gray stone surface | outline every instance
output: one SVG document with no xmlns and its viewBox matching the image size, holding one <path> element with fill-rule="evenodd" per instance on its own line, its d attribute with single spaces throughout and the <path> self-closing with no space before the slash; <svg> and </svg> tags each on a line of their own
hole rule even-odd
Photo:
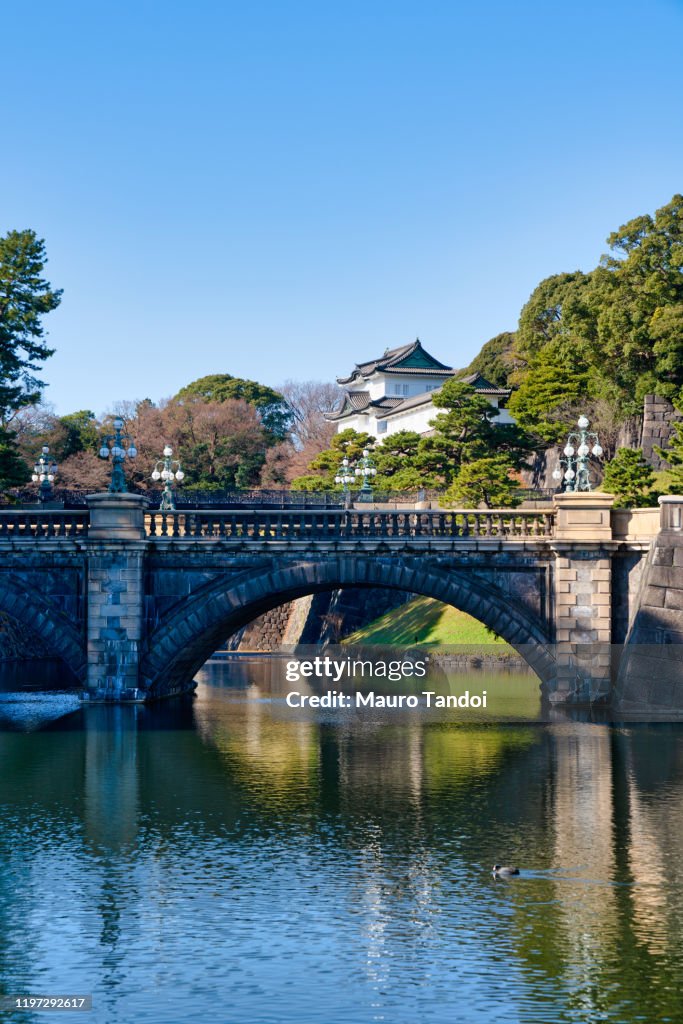
<svg viewBox="0 0 683 1024">
<path fill-rule="evenodd" d="M 619 710 L 629 714 L 683 715 L 683 531 L 669 527 L 675 520 L 676 504 L 683 506 L 683 499 L 661 499 L 663 528 L 651 548 L 644 565 L 636 609 L 620 663 L 615 692 L 615 704 Z"/>
<path fill-rule="evenodd" d="M 644 399 L 643 420 L 640 445 L 642 449 L 645 460 L 656 470 L 669 468 L 669 464 L 657 452 L 657 448 L 666 449 L 675 426 L 677 422 L 681 417 L 669 400 L 661 396 L 653 395 L 646 395 Z"/>
</svg>

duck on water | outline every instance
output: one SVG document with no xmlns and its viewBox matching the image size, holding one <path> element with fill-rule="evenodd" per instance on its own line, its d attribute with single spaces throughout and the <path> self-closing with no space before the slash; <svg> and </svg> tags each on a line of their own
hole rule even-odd
<svg viewBox="0 0 683 1024">
<path fill-rule="evenodd" d="M 512 866 L 503 866 L 495 864 L 492 869 L 493 876 L 504 877 L 515 876 L 520 874 L 519 868 Z"/>
</svg>

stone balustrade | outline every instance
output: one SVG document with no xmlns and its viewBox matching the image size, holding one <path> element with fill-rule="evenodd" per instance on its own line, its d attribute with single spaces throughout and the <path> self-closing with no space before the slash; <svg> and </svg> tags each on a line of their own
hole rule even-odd
<svg viewBox="0 0 683 1024">
<path fill-rule="evenodd" d="M 553 533 L 554 513 L 534 510 L 503 510 L 385 511 L 352 509 L 329 511 L 221 511 L 173 512 L 155 511 L 145 515 L 146 531 L 149 538 L 200 539 L 212 538 L 229 541 L 325 540 L 367 538 L 391 539 L 422 538 L 498 538 L 502 539 L 549 538 Z"/>
<path fill-rule="evenodd" d="M 0 540 L 44 539 L 85 537 L 88 533 L 89 521 L 89 512 L 85 511 L 41 510 L 36 511 L 14 510 L 0 512 Z"/>
<path fill-rule="evenodd" d="M 111 500 L 104 496 L 103 515 L 99 517 L 95 535 L 90 528 L 90 510 L 0 510 L 0 540 L 72 539 L 98 536 L 102 539 L 145 537 L 150 538 L 248 540 L 313 540 L 347 538 L 499 538 L 509 540 L 532 538 L 561 539 L 613 539 L 617 541 L 649 541 L 661 528 L 671 528 L 669 520 L 680 514 L 680 503 L 667 498 L 660 509 L 610 509 L 610 496 L 592 495 L 590 511 L 575 508 L 570 495 L 560 495 L 553 510 L 500 509 L 488 510 L 366 510 L 226 511 L 216 510 L 143 512 L 141 498 L 132 495 L 116 497 L 128 505 L 124 522 L 107 511 Z"/>
</svg>

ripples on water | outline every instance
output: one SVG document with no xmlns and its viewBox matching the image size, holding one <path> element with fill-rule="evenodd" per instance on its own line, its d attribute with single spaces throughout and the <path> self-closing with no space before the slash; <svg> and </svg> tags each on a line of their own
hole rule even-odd
<svg viewBox="0 0 683 1024">
<path fill-rule="evenodd" d="M 70 1021 L 183 1023 L 196 1019 L 259 1024 L 340 1024 L 446 1022 L 680 1021 L 683 904 L 680 860 L 683 817 L 683 734 L 677 726 L 614 728 L 592 725 L 468 725 L 426 721 L 419 713 L 349 716 L 287 714 L 268 681 L 253 665 L 241 677 L 222 664 L 207 666 L 196 700 L 177 707 L 91 709 L 62 717 L 6 721 L 0 735 L 0 929 L 0 985 L 5 992 L 94 993 L 93 1013 L 65 1015 Z M 520 879 L 494 880 L 489 870 L 495 860 L 516 861 L 524 868 Z"/>
</svg>

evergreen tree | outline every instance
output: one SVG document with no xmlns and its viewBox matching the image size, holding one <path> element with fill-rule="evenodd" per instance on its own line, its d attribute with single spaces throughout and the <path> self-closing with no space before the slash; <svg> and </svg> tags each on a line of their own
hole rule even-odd
<svg viewBox="0 0 683 1024">
<path fill-rule="evenodd" d="M 622 419 L 640 412 L 644 394 L 659 393 L 678 403 L 683 397 L 683 195 L 674 195 L 671 201 L 654 214 L 634 218 L 608 237 L 609 252 L 591 273 L 556 274 L 539 283 L 521 312 L 514 351 L 522 366 L 510 375 L 510 383 L 519 386 L 520 395 L 512 397 L 510 408 L 521 424 L 552 443 L 552 424 L 560 407 L 574 401 L 571 391 L 578 390 L 577 398 L 617 401 Z"/>
<path fill-rule="evenodd" d="M 519 482 L 512 475 L 514 467 L 508 455 L 495 455 L 475 460 L 464 465 L 446 493 L 445 501 L 466 508 L 476 508 L 483 504 L 486 508 L 507 507 L 514 507 L 519 504 L 520 499 L 517 493 Z"/>
<path fill-rule="evenodd" d="M 27 465 L 21 456 L 15 440 L 15 433 L 0 426 L 0 490 L 25 484 L 30 478 L 30 473 Z"/>
<path fill-rule="evenodd" d="M 516 337 L 514 332 L 502 332 L 491 339 L 483 345 L 479 353 L 466 369 L 463 375 L 468 375 L 476 372 L 481 374 L 487 381 L 499 387 L 509 387 L 509 380 L 510 376 L 520 363 L 515 346 Z"/>
<path fill-rule="evenodd" d="M 335 484 L 335 478 L 343 459 L 348 458 L 349 462 L 353 462 L 362 456 L 363 450 L 367 447 L 373 448 L 374 438 L 369 433 L 355 431 L 351 427 L 333 436 L 329 448 L 318 455 L 308 466 L 312 473 L 300 478 L 292 484 L 294 489 L 305 490 L 322 490 L 335 489 L 342 485 Z"/>
<path fill-rule="evenodd" d="M 377 473 L 372 485 L 379 491 L 410 491 L 432 485 L 432 480 L 419 469 L 416 464 L 421 439 L 420 434 L 414 431 L 401 430 L 386 436 L 381 443 L 372 451 Z"/>
<path fill-rule="evenodd" d="M 518 389 L 511 394 L 508 409 L 519 425 L 540 440 L 542 447 L 558 442 L 566 430 L 566 420 L 574 418 L 570 411 L 588 394 L 590 378 L 587 364 L 576 355 L 572 358 L 567 357 L 559 344 L 553 343 L 543 348 L 531 358 Z"/>
<path fill-rule="evenodd" d="M 642 507 L 651 504 L 650 491 L 656 481 L 649 465 L 644 461 L 642 450 L 623 447 L 618 449 L 613 459 L 606 464 L 603 480 L 603 490 L 615 495 L 615 507 Z"/>
<path fill-rule="evenodd" d="M 0 424 L 5 428 L 15 412 L 21 407 L 37 403 L 44 385 L 35 375 L 43 361 L 54 353 L 45 343 L 42 316 L 58 307 L 63 291 L 51 289 L 50 283 L 41 276 L 47 261 L 44 244 L 32 230 L 11 231 L 0 239 Z M 7 439 L 11 436 L 6 434 L 4 444 L 11 443 Z"/>
</svg>

